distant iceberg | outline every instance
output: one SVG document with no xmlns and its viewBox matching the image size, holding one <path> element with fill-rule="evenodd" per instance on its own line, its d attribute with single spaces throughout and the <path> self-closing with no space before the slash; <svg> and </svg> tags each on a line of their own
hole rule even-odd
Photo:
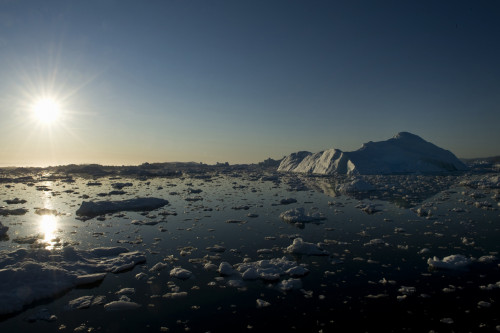
<svg viewBox="0 0 500 333">
<path fill-rule="evenodd" d="M 407 132 L 400 132 L 392 138 L 385 141 L 364 143 L 360 149 L 350 152 L 343 152 L 337 149 L 331 149 L 315 153 L 303 151 L 288 155 L 280 163 L 277 171 L 307 173 L 327 175 L 332 174 L 400 174 L 423 173 L 440 173 L 466 170 L 467 168 L 453 153 L 424 140 L 418 136 Z"/>
</svg>

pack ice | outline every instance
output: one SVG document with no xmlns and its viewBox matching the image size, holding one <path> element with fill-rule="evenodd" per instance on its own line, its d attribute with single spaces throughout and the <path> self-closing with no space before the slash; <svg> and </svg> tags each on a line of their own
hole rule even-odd
<svg viewBox="0 0 500 333">
<path fill-rule="evenodd" d="M 385 141 L 364 143 L 360 149 L 348 153 L 337 149 L 331 149 L 315 153 L 303 151 L 286 156 L 279 165 L 278 171 L 286 171 L 319 174 L 362 174 L 437 173 L 459 171 L 467 168 L 453 153 L 424 140 L 418 136 L 407 132 L 400 132 L 392 138 Z"/>
<path fill-rule="evenodd" d="M 147 261 L 144 253 L 136 251 L 130 252 L 125 248 L 120 247 L 98 248 L 87 250 L 77 250 L 72 247 L 67 247 L 61 250 L 29 249 L 19 249 L 11 252 L 5 251 L 0 251 L 0 315 L 11 313 L 22 310 L 23 306 L 28 305 L 35 301 L 52 297 L 77 286 L 94 283 L 103 279 L 108 272 L 117 273 L 132 268 L 137 264 Z"/>
</svg>

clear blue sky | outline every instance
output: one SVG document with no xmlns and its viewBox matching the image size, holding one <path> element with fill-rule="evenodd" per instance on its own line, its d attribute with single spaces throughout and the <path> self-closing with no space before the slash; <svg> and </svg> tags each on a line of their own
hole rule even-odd
<svg viewBox="0 0 500 333">
<path fill-rule="evenodd" d="M 358 149 L 363 142 L 384 140 L 401 131 L 408 131 L 464 157 L 500 155 L 500 1 L 209 1 L 156 1 L 92 0 L 30 1 L 0 0 L 0 165 L 39 165 L 96 162 L 106 164 L 134 164 L 150 161 L 257 162 L 269 157 L 278 158 L 298 150 L 317 151 L 334 147 L 346 151 Z M 62 106 L 59 120 L 49 125 L 34 121 L 32 107 L 39 97 L 53 98 Z"/>
</svg>

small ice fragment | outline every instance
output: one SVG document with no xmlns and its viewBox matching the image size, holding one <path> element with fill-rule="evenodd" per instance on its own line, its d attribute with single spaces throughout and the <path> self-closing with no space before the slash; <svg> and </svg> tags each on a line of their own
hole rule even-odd
<svg viewBox="0 0 500 333">
<path fill-rule="evenodd" d="M 231 265 L 227 262 L 221 262 L 218 270 L 220 275 L 224 276 L 228 276 L 232 275 L 236 273 Z"/>
<path fill-rule="evenodd" d="M 114 294 L 121 295 L 130 295 L 135 293 L 135 289 L 133 288 L 123 288 L 121 289 Z"/>
<path fill-rule="evenodd" d="M 169 292 L 171 293 L 167 293 L 162 296 L 164 298 L 169 298 L 171 299 L 183 297 L 187 296 L 187 292 Z"/>
<path fill-rule="evenodd" d="M 206 247 L 206 251 L 207 250 L 211 252 L 213 252 L 220 253 L 225 252 L 226 248 L 223 246 L 216 244 L 215 245 L 210 247 Z"/>
<path fill-rule="evenodd" d="M 428 265 L 433 268 L 442 269 L 457 270 L 465 268 L 472 263 L 472 259 L 467 258 L 462 255 L 451 255 L 446 257 L 444 257 L 441 261 L 438 257 L 430 258 L 427 261 Z"/>
<path fill-rule="evenodd" d="M 217 265 L 211 263 L 207 263 L 204 265 L 204 269 L 206 270 L 210 270 L 208 271 L 212 270 L 214 271 L 218 269 Z"/>
<path fill-rule="evenodd" d="M 491 304 L 490 302 L 483 301 L 479 301 L 478 304 L 479 307 L 484 308 L 488 308 L 492 305 Z"/>
<path fill-rule="evenodd" d="M 373 239 L 371 240 L 367 243 L 364 244 L 364 246 L 381 245 L 387 244 L 381 239 Z"/>
<path fill-rule="evenodd" d="M 168 266 L 167 264 L 162 262 L 159 262 L 154 265 L 154 266 L 149 269 L 149 272 L 154 273 L 152 272 L 157 272 L 167 267 Z"/>
<path fill-rule="evenodd" d="M 94 296 L 83 296 L 70 301 L 69 302 L 66 308 L 73 309 L 83 309 L 88 308 L 91 306 Z"/>
<path fill-rule="evenodd" d="M 174 268 L 170 271 L 170 276 L 173 277 L 183 280 L 187 280 L 188 279 L 192 276 L 192 272 L 186 269 L 178 267 Z"/>
<path fill-rule="evenodd" d="M 280 200 L 280 204 L 284 205 L 293 204 L 291 203 L 295 203 L 298 201 L 294 198 L 285 198 Z"/>
<path fill-rule="evenodd" d="M 454 322 L 455 321 L 451 318 L 443 318 L 439 321 L 442 323 L 449 324 L 453 324 Z"/>
<path fill-rule="evenodd" d="M 77 286 L 80 286 L 94 283 L 102 280 L 106 277 L 107 273 L 97 273 L 93 274 L 81 275 L 77 277 L 75 282 Z"/>
<path fill-rule="evenodd" d="M 108 303 L 104 305 L 104 309 L 107 311 L 113 311 L 132 310 L 141 307 L 141 305 L 137 303 L 129 301 L 125 301 L 119 300 L 120 301 L 115 301 Z"/>
<path fill-rule="evenodd" d="M 309 273 L 309 270 L 301 266 L 296 266 L 287 270 L 285 273 L 293 277 L 300 277 L 305 275 Z"/>
<path fill-rule="evenodd" d="M 317 245 L 312 243 L 305 242 L 300 238 L 295 238 L 293 241 L 292 245 L 291 245 L 286 248 L 286 252 L 294 254 L 305 255 L 328 255 L 328 252 L 323 249 Z"/>
<path fill-rule="evenodd" d="M 415 293 L 416 292 L 416 288 L 415 287 L 401 286 L 399 290 L 397 291 L 405 295 L 411 295 Z"/>
<path fill-rule="evenodd" d="M 267 307 L 271 305 L 272 304 L 268 302 L 261 299 L 258 299 L 256 300 L 257 308 L 262 308 Z"/>
<path fill-rule="evenodd" d="M 227 281 L 227 285 L 231 287 L 237 288 L 241 288 L 245 286 L 245 282 L 243 280 L 237 279 L 229 279 L 231 280 Z"/>
<path fill-rule="evenodd" d="M 281 281 L 278 285 L 277 285 L 279 289 L 285 291 L 294 290 L 302 288 L 302 282 L 300 279 L 290 278 L 291 279 Z"/>
<path fill-rule="evenodd" d="M 251 267 L 250 267 L 242 274 L 242 278 L 245 280 L 254 280 L 259 278 L 259 274 L 255 268 Z"/>
</svg>

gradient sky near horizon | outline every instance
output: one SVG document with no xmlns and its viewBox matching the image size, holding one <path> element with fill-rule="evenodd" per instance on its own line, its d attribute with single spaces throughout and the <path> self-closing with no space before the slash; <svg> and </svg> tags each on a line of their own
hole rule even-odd
<svg viewBox="0 0 500 333">
<path fill-rule="evenodd" d="M 409 131 L 462 157 L 500 156 L 500 2 L 496 1 L 191 1 L 64 0 L 32 1 L 0 0 L 0 165 L 55 165 L 73 163 L 127 164 L 174 161 L 249 163 L 282 156 L 300 150 L 318 151 L 332 147 L 347 151 L 358 149 L 364 142 L 385 140 L 402 131 Z M 61 116 L 52 124 L 42 124 L 33 118 L 33 104 L 41 97 L 51 97 L 61 105 Z"/>
</svg>

